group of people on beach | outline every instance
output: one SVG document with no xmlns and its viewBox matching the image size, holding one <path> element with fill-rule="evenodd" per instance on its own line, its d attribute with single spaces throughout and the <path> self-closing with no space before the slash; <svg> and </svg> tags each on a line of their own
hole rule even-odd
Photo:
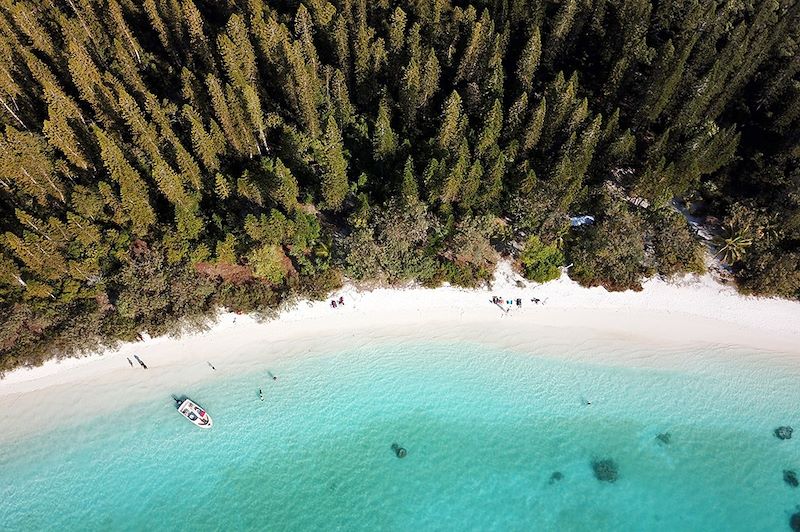
<svg viewBox="0 0 800 532">
<path fill-rule="evenodd" d="M 511 306 L 516 305 L 516 307 L 521 308 L 523 302 L 522 298 L 511 299 L 507 299 L 507 300 L 500 296 L 492 296 L 491 302 L 496 305 L 502 306 L 504 304 Z M 529 300 L 535 304 L 544 304 L 544 302 L 538 298 L 534 297 Z"/>
<path fill-rule="evenodd" d="M 523 299 L 518 297 L 514 299 L 506 299 L 500 296 L 492 296 L 491 300 L 492 304 L 498 306 L 506 315 L 515 305 L 517 308 L 521 308 L 523 304 Z M 534 297 L 529 300 L 535 304 L 544 304 L 544 301 L 536 297 Z"/>
<path fill-rule="evenodd" d="M 344 300 L 343 296 L 338 297 L 338 301 L 334 299 L 330 301 L 330 304 L 331 308 L 337 308 L 337 306 L 344 306 Z"/>
<path fill-rule="evenodd" d="M 504 303 L 510 307 L 516 305 L 516 307 L 521 308 L 522 306 L 522 298 L 510 299 L 507 300 L 502 297 L 498 296 L 492 296 L 492 303 L 501 307 Z M 536 300 L 537 302 L 540 300 Z"/>
</svg>

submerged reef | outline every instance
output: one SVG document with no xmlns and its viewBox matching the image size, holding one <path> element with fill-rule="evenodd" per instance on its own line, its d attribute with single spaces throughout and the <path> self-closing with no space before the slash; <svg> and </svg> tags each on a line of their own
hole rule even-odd
<svg viewBox="0 0 800 532">
<path fill-rule="evenodd" d="M 790 518 L 789 524 L 791 529 L 794 531 L 800 531 L 800 512 L 795 512 Z"/>
<path fill-rule="evenodd" d="M 791 470 L 783 470 L 783 479 L 785 483 L 793 487 L 798 487 L 799 483 L 797 475 L 795 471 Z"/>
<path fill-rule="evenodd" d="M 655 438 L 664 444 L 670 444 L 671 439 L 671 435 L 668 431 L 663 433 L 659 433 Z"/>
<path fill-rule="evenodd" d="M 592 467 L 596 478 L 601 481 L 610 482 L 615 482 L 618 477 L 618 467 L 616 463 L 613 459 L 605 459 L 601 460 L 594 460 L 592 463 Z"/>
<path fill-rule="evenodd" d="M 774 430 L 774 434 L 778 439 L 784 440 L 791 439 L 793 431 L 793 428 L 789 426 L 780 426 Z"/>
<path fill-rule="evenodd" d="M 553 484 L 563 479 L 564 475 L 560 472 L 556 471 L 551 474 L 549 481 L 549 484 Z"/>
</svg>

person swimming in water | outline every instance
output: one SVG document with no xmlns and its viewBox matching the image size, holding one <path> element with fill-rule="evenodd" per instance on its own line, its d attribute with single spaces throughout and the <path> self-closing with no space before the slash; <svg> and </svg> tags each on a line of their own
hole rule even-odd
<svg viewBox="0 0 800 532">
<path fill-rule="evenodd" d="M 262 389 L 259 389 L 259 394 L 260 400 L 264 401 L 264 397 L 263 394 Z"/>
</svg>

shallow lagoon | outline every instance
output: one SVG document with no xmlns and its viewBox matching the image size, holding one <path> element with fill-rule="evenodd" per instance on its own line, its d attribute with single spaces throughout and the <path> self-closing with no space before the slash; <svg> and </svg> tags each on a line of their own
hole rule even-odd
<svg viewBox="0 0 800 532">
<path fill-rule="evenodd" d="M 220 377 L 190 390 L 164 390 L 163 397 L 0 448 L 0 528 L 11 530 L 215 530 L 220 529 L 341 530 L 788 530 L 789 518 L 800 503 L 800 490 L 783 483 L 783 469 L 800 470 L 800 436 L 782 442 L 771 433 L 780 424 L 800 426 L 798 374 L 783 368 L 731 363 L 698 364 L 674 370 L 597 366 L 470 345 L 408 343 L 297 358 L 245 375 Z M 208 409 L 216 423 L 210 432 L 195 428 L 174 411 L 170 393 L 186 394 Z M 591 460 L 609 458 L 619 466 L 616 483 L 597 481 Z M 395 442 L 409 451 L 401 460 L 391 451 Z M 734 358 L 720 349 L 709 360 Z M 268 380 L 267 369 L 275 370 L 278 381 Z M 668 445 L 655 436 L 669 432 Z M 265 401 L 258 400 L 258 387 L 264 388 Z"/>
</svg>

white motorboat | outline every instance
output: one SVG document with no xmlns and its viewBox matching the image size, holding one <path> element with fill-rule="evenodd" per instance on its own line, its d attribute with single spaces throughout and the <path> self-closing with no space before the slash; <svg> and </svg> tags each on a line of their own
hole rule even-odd
<svg viewBox="0 0 800 532">
<path fill-rule="evenodd" d="M 178 410 L 179 413 L 200 428 L 211 428 L 214 423 L 206 411 L 188 398 L 182 401 L 179 401 Z"/>
</svg>

